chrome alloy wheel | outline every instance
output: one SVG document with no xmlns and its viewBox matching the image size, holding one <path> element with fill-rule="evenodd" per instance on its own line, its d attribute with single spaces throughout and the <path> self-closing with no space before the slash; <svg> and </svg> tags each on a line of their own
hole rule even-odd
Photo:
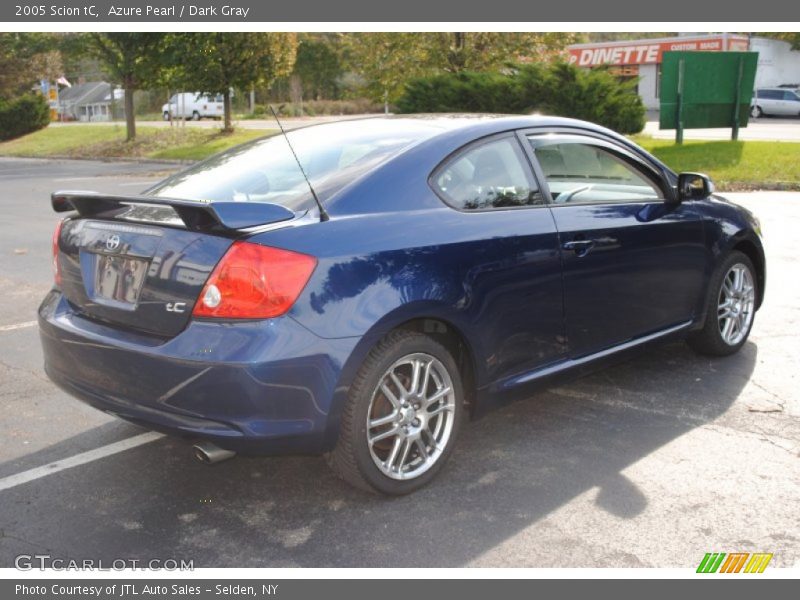
<svg viewBox="0 0 800 600">
<path fill-rule="evenodd" d="M 422 353 L 413 353 L 400 358 L 384 373 L 372 395 L 367 413 L 367 437 L 370 454 L 375 464 L 384 475 L 397 480 L 414 479 L 429 470 L 441 456 L 451 436 L 455 415 L 456 400 L 451 376 L 441 361 L 430 355 Z"/>
<path fill-rule="evenodd" d="M 741 342 L 748 333 L 752 323 L 755 303 L 755 289 L 752 275 L 748 267 L 741 263 L 737 263 L 730 268 L 723 281 L 719 296 L 717 313 L 719 328 L 722 340 L 730 346 L 734 346 Z"/>
</svg>

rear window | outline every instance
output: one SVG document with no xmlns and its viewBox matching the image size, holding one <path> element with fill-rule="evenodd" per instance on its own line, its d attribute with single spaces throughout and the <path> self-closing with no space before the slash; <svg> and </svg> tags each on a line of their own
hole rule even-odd
<svg viewBox="0 0 800 600">
<path fill-rule="evenodd" d="M 302 173 L 285 138 L 280 134 L 243 145 L 209 159 L 164 181 L 148 193 L 157 196 L 213 202 L 262 202 L 279 204 L 295 211 L 303 211 L 314 207 L 314 202 Z M 362 121 L 346 121 L 290 131 L 287 136 L 317 194 L 323 202 L 345 186 L 411 145 L 435 134 L 439 130 L 423 123 L 418 125 L 404 121 L 374 119 Z"/>
</svg>

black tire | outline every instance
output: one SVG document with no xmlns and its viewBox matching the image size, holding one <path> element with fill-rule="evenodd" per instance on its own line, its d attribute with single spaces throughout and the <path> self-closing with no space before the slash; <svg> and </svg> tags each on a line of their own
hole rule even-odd
<svg viewBox="0 0 800 600">
<path fill-rule="evenodd" d="M 759 118 L 763 116 L 763 112 L 761 108 L 759 106 L 755 106 L 751 108 L 751 117 L 755 118 Z"/>
<path fill-rule="evenodd" d="M 193 111 L 192 116 L 192 120 L 197 121 L 201 120 L 201 116 L 199 112 L 197 111 Z"/>
<path fill-rule="evenodd" d="M 466 416 L 463 386 L 457 364 L 448 350 L 429 336 L 409 330 L 396 330 L 385 337 L 371 350 L 350 387 L 347 401 L 342 414 L 338 441 L 333 451 L 326 456 L 328 463 L 337 475 L 355 487 L 368 492 L 377 492 L 389 495 L 403 495 L 414 491 L 427 484 L 438 474 L 450 455 Z M 390 478 L 377 467 L 371 455 L 367 439 L 367 417 L 373 394 L 387 371 L 401 358 L 414 353 L 423 353 L 438 359 L 447 371 L 451 379 L 455 396 L 455 407 L 450 435 L 441 454 L 429 469 L 415 478 L 404 480 Z"/>
<path fill-rule="evenodd" d="M 733 345 L 727 343 L 723 338 L 718 319 L 718 307 L 723 283 L 725 278 L 732 267 L 737 264 L 742 264 L 749 270 L 753 284 L 755 299 L 759 296 L 758 281 L 753 263 L 748 256 L 738 251 L 732 251 L 720 264 L 712 275 L 706 295 L 705 310 L 706 315 L 704 325 L 702 329 L 691 334 L 686 340 L 692 349 L 701 354 L 712 356 L 726 356 L 736 353 L 748 339 L 754 320 L 752 318 L 745 334 L 739 342 Z"/>
<path fill-rule="evenodd" d="M 168 121 L 170 120 L 170 116 L 169 112 L 165 111 L 163 114 L 163 119 L 164 121 Z"/>
</svg>

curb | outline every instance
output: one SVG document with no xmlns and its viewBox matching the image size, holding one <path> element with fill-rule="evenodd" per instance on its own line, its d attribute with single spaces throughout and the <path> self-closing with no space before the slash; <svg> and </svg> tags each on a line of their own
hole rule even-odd
<svg viewBox="0 0 800 600">
<path fill-rule="evenodd" d="M 769 191 L 784 191 L 795 192 L 800 191 L 800 182 L 757 182 L 753 183 L 747 182 L 739 182 L 733 181 L 729 182 L 723 181 L 715 182 L 718 192 L 722 193 L 731 192 L 746 192 Z"/>
<path fill-rule="evenodd" d="M 200 162 L 196 160 L 183 160 L 134 157 L 91 157 L 83 156 L 79 157 L 67 155 L 51 155 L 45 156 L 20 154 L 18 155 L 0 155 L 0 158 L 12 159 L 17 158 L 47 160 L 63 160 L 88 161 L 110 163 L 118 162 L 123 163 L 148 164 L 159 164 L 167 166 L 187 166 Z"/>
</svg>

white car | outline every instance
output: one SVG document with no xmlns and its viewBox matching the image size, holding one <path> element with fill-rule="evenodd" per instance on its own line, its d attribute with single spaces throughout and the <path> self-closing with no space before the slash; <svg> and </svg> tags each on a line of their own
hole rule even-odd
<svg viewBox="0 0 800 600">
<path fill-rule="evenodd" d="M 175 119 L 189 119 L 198 120 L 202 118 L 206 118 L 221 119 L 224 114 L 223 98 L 221 94 L 214 95 L 197 92 L 184 92 L 174 94 L 167 103 L 162 106 L 162 111 L 164 120 Z"/>
<path fill-rule="evenodd" d="M 760 117 L 763 115 L 786 116 L 800 116 L 800 94 L 795 90 L 784 88 L 761 88 L 756 90 L 751 106 L 751 117 Z"/>
</svg>

